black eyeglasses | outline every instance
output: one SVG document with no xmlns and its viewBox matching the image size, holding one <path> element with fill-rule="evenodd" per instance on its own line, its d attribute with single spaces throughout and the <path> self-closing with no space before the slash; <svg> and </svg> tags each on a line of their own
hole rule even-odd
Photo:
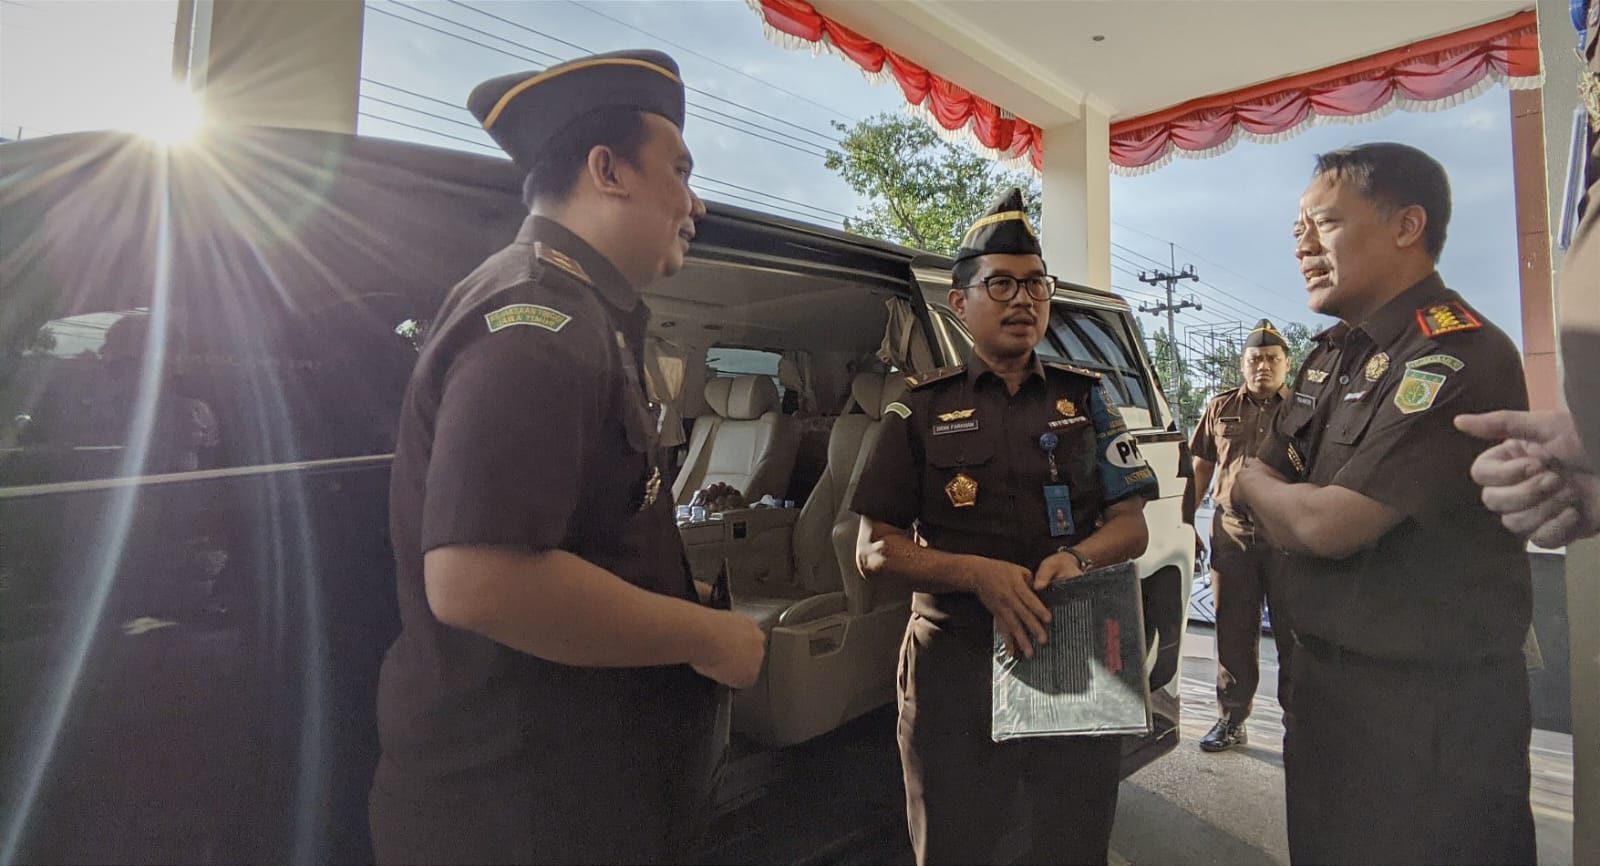
<svg viewBox="0 0 1600 866">
<path fill-rule="evenodd" d="M 971 288 L 981 284 L 991 299 L 1001 303 L 1010 302 L 1021 290 L 1026 290 L 1028 297 L 1035 301 L 1045 301 L 1051 297 L 1057 283 L 1057 278 L 1048 275 L 1019 278 L 1009 275 L 994 275 L 962 288 Z"/>
</svg>

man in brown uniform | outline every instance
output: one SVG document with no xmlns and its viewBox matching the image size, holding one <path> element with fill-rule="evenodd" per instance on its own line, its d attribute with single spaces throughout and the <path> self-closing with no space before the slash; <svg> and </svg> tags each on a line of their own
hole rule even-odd
<svg viewBox="0 0 1600 866">
<path fill-rule="evenodd" d="M 692 161 L 681 137 L 685 98 L 675 63 L 663 53 L 640 51 L 597 56 L 487 82 L 473 91 L 468 107 L 529 176 L 524 190 L 533 210 L 514 241 L 450 291 L 421 353 L 403 405 L 391 490 L 391 519 L 403 631 L 383 664 L 377 704 L 383 751 L 369 802 L 376 858 L 383 863 L 653 862 L 682 858 L 714 749 L 715 682 L 748 686 L 759 671 L 765 640 L 753 621 L 699 605 L 655 460 L 655 431 L 641 383 L 640 355 L 648 314 L 637 290 L 680 268 L 703 206 L 686 185 Z"/>
<path fill-rule="evenodd" d="M 1289 365 L 1287 342 L 1269 320 L 1262 319 L 1247 336 L 1239 364 L 1244 383 L 1238 388 L 1218 396 L 1209 403 L 1190 441 L 1195 476 L 1194 495 L 1198 501 L 1216 478 L 1213 499 L 1216 505 L 1211 525 L 1210 559 L 1215 615 L 1219 719 L 1198 745 L 1207 752 L 1219 752 L 1249 742 L 1245 728 L 1259 680 L 1258 649 L 1262 620 L 1262 599 L 1277 595 L 1268 576 L 1275 559 L 1274 549 L 1257 539 L 1252 519 L 1232 505 L 1233 479 L 1245 458 L 1257 452 L 1288 392 L 1284 385 Z M 1271 608 L 1280 669 L 1279 699 L 1285 699 L 1292 641 L 1280 610 L 1275 606 Z"/>
<path fill-rule="evenodd" d="M 868 580 L 905 580 L 916 592 L 899 665 L 900 744 L 907 795 L 908 821 L 918 864 L 993 862 L 1020 783 L 1026 792 L 1032 845 L 1023 863 L 1105 863 L 1116 802 L 1121 744 L 1118 737 L 1042 738 L 995 743 L 991 737 L 991 671 L 996 629 L 1010 652 L 1031 656 L 1050 614 L 1036 593 L 1052 581 L 1139 556 L 1148 542 L 1143 505 L 1157 484 L 1094 372 L 1040 360 L 1033 350 L 1047 327 L 1052 286 L 1018 189 L 1013 189 L 967 233 L 957 257 L 949 303 L 973 334 L 974 350 L 966 364 L 910 378 L 907 398 L 885 411 L 885 427 L 863 473 L 851 507 L 862 516 L 857 557 Z"/>
<path fill-rule="evenodd" d="M 1449 186 L 1442 166 L 1415 148 L 1381 142 L 1322 155 L 1295 222 L 1296 247 L 1312 310 L 1342 320 L 1319 336 L 1257 461 L 1248 462 L 1235 481 L 1235 503 L 1251 512 L 1270 540 L 1288 552 L 1281 595 L 1296 637 L 1292 710 L 1284 751 L 1290 855 L 1295 863 L 1531 863 L 1536 855 L 1529 797 L 1531 712 L 1522 648 L 1531 618 L 1530 570 L 1523 545 L 1481 502 L 1467 470 L 1485 444 L 1453 428 L 1456 413 L 1527 408 L 1519 353 L 1506 335 L 1445 286 L 1435 270 L 1450 213 Z"/>
</svg>

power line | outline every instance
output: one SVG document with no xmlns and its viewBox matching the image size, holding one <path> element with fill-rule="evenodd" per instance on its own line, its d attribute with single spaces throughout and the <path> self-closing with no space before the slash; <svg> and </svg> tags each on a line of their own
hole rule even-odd
<svg viewBox="0 0 1600 866">
<path fill-rule="evenodd" d="M 1221 296 L 1231 299 L 1244 307 L 1244 309 L 1213 298 L 1213 302 L 1230 309 L 1235 313 L 1247 317 L 1278 319 L 1285 322 L 1296 321 L 1295 317 L 1277 315 L 1254 303 L 1225 290 L 1204 280 L 1196 279 L 1197 285 L 1207 288 Z M 1113 243 L 1114 249 L 1120 249 L 1153 263 L 1157 268 L 1163 265 L 1157 260 L 1132 248 Z M 1121 256 L 1123 260 L 1142 268 L 1144 265 L 1126 256 Z"/>
<path fill-rule="evenodd" d="M 402 127 L 457 141 L 499 154 L 497 149 L 473 140 L 443 132 L 435 129 L 419 126 L 368 112 L 360 111 L 357 115 Z"/>
<path fill-rule="evenodd" d="M 835 145 L 839 144 L 838 140 L 817 132 L 810 128 L 767 113 L 735 101 L 686 84 L 685 89 L 689 92 L 705 96 L 734 106 L 748 112 L 791 127 L 797 130 L 823 139 Z M 459 0 L 446 0 L 453 4 L 508 25 L 559 43 L 585 54 L 593 53 L 590 49 L 529 26 L 515 20 L 482 10 Z M 492 34 L 488 34 L 508 43 L 528 47 L 514 40 Z M 468 29 L 476 29 L 448 18 L 446 20 Z M 780 134 L 777 130 L 768 130 Z M 546 52 L 539 52 L 554 57 Z"/>
<path fill-rule="evenodd" d="M 1276 296 L 1275 291 L 1234 270 L 1209 259 L 1195 250 L 1122 223 L 1113 222 L 1114 225 L 1184 250 L 1196 258 L 1208 263 L 1258 289 L 1270 296 Z M 1246 303 L 1241 299 L 1205 281 L 1200 281 L 1202 285 Z M 1128 247 L 1114 243 L 1113 245 L 1144 258 L 1151 258 Z M 1296 316 L 1283 317 L 1284 321 L 1296 321 Z M 1279 317 L 1264 313 L 1270 319 Z"/>
<path fill-rule="evenodd" d="M 649 36 L 659 42 L 701 58 L 720 67 L 829 112 L 835 116 L 856 122 L 861 119 L 840 110 L 816 101 L 746 72 L 686 46 L 673 42 L 630 23 L 597 10 L 576 0 L 567 0 L 568 3 L 593 14 Z"/>
<path fill-rule="evenodd" d="M 741 200 L 771 208 L 779 208 L 795 213 L 792 209 L 782 206 L 789 205 L 818 213 L 799 214 L 809 219 L 846 219 L 849 215 L 840 212 L 704 175 L 696 175 L 695 180 L 716 184 L 783 203 L 760 202 L 725 192 L 717 192 L 715 197 L 736 197 Z M 415 113 L 454 125 L 481 132 L 481 126 L 368 94 L 363 94 L 361 99 Z M 475 141 L 427 127 L 417 126 L 380 115 L 364 112 L 363 116 L 472 144 L 499 155 L 499 150 L 491 145 L 480 141 Z M 451 103 L 391 85 L 384 82 L 364 77 L 363 80 L 376 85 L 393 89 L 419 99 L 447 106 Z"/>
<path fill-rule="evenodd" d="M 375 6 L 368 6 L 371 10 L 424 29 L 466 42 L 484 49 L 528 63 L 537 63 L 542 62 L 471 38 L 457 33 L 453 33 L 423 22 L 409 18 Z M 809 156 L 823 158 L 827 154 L 818 150 L 812 150 L 782 139 L 769 137 L 716 119 L 694 111 L 688 111 L 690 115 L 707 122 L 803 153 Z M 487 34 L 495 38 L 510 43 L 526 50 L 542 54 L 559 62 L 561 58 L 503 37 Z M 755 122 L 742 120 L 738 121 L 776 135 L 785 135 L 781 131 L 772 129 Z M 711 94 L 707 95 L 756 114 L 770 116 L 732 101 Z M 486 32 L 425 11 L 422 14 L 448 21 L 464 28 L 478 32 Z M 489 13 L 481 13 L 491 17 L 500 18 Z"/>
</svg>

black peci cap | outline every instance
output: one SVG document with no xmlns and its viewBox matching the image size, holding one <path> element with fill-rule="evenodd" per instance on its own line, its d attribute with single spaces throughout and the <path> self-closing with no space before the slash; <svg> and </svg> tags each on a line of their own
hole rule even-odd
<svg viewBox="0 0 1600 866">
<path fill-rule="evenodd" d="M 1001 196 L 985 215 L 973 223 L 965 235 L 955 256 L 956 261 L 992 254 L 1043 255 L 1037 234 L 1028 218 L 1021 188 L 1013 187 Z"/>
<path fill-rule="evenodd" d="M 467 107 L 501 148 L 523 169 L 531 172 L 551 140 L 578 118 L 591 112 L 607 109 L 632 109 L 664 116 L 681 130 L 685 116 L 685 94 L 677 63 L 663 52 L 632 49 L 578 58 L 545 69 L 502 76 L 480 83 L 470 94 Z"/>
</svg>

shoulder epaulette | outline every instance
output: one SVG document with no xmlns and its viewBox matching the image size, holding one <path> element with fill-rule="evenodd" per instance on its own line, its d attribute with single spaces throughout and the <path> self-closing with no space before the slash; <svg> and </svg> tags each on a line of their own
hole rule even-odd
<svg viewBox="0 0 1600 866">
<path fill-rule="evenodd" d="M 1057 361 L 1044 361 L 1044 366 L 1090 378 L 1097 381 L 1103 377 L 1099 372 Z"/>
<path fill-rule="evenodd" d="M 541 242 L 535 242 L 534 247 L 535 258 L 541 263 L 579 280 L 586 284 L 592 285 L 592 280 L 579 263 L 564 253 Z"/>
<path fill-rule="evenodd" d="M 1482 328 L 1482 323 L 1473 312 L 1460 302 L 1451 301 L 1423 307 L 1417 311 L 1416 317 L 1420 327 L 1425 336 L 1432 337 L 1455 332 L 1476 330 Z"/>
<path fill-rule="evenodd" d="M 955 365 L 937 369 L 930 372 L 917 374 L 906 377 L 906 383 L 909 388 L 914 390 L 933 383 L 947 379 L 965 372 L 965 365 Z"/>
</svg>

